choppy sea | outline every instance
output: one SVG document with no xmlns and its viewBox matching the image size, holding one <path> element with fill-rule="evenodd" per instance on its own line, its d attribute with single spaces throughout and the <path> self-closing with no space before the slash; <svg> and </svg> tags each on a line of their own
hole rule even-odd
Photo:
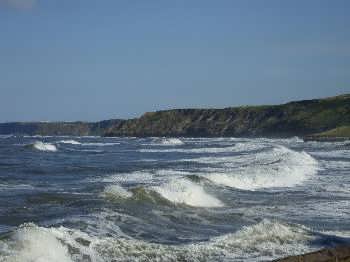
<svg viewBox="0 0 350 262">
<path fill-rule="evenodd" d="M 0 261 L 36 262 L 107 261 L 269 261 L 273 259 L 311 251 L 326 247 L 350 243 L 350 142 L 305 142 L 297 137 L 289 139 L 196 138 L 111 138 L 89 137 L 46 137 L 0 136 Z"/>
</svg>

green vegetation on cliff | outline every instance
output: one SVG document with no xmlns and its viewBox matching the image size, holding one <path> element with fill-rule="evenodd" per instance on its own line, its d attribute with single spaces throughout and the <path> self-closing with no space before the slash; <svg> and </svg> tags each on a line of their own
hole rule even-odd
<svg viewBox="0 0 350 262">
<path fill-rule="evenodd" d="M 247 106 L 218 109 L 177 109 L 146 113 L 139 118 L 127 120 L 108 120 L 94 123 L 80 122 L 58 122 L 6 123 L 0 124 L 0 134 L 55 135 L 93 135 L 116 136 L 182 136 L 193 137 L 238 136 L 252 137 L 256 136 L 277 137 L 300 136 L 310 136 L 314 134 L 318 136 L 335 136 L 350 137 L 349 131 L 350 123 L 350 95 L 343 95 L 329 98 L 299 101 L 281 105 L 263 106 Z"/>
<path fill-rule="evenodd" d="M 315 136 L 324 137 L 350 137 L 350 126 L 340 126 L 342 127 L 335 128 L 328 131 L 317 134 L 315 134 Z"/>
<path fill-rule="evenodd" d="M 343 95 L 335 97 L 323 99 L 307 100 L 272 106 L 249 106 L 220 109 L 178 109 L 146 113 L 140 118 L 123 121 L 108 129 L 105 135 L 110 136 L 206 136 L 210 137 L 215 136 L 267 136 L 271 137 L 294 136 L 296 135 L 301 136 L 324 132 L 338 127 L 350 125 L 350 95 Z"/>
</svg>

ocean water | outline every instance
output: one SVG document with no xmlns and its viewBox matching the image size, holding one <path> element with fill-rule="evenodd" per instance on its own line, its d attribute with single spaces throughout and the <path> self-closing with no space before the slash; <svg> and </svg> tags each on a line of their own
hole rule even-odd
<svg viewBox="0 0 350 262">
<path fill-rule="evenodd" d="M 315 250 L 324 247 L 350 243 L 350 142 L 321 143 L 317 142 L 303 142 L 300 138 L 281 139 L 199 138 L 110 138 L 88 137 L 32 137 L 0 136 L 0 261 L 36 262 L 107 261 L 269 261 L 273 259 Z"/>
</svg>

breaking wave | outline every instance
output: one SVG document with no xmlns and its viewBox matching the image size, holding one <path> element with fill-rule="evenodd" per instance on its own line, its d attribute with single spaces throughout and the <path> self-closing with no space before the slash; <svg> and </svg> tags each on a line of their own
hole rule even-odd
<svg viewBox="0 0 350 262">
<path fill-rule="evenodd" d="M 73 262 L 72 258 L 68 251 L 68 247 L 62 243 L 60 238 L 52 232 L 54 231 L 59 232 L 58 230 L 39 227 L 33 224 L 24 224 L 17 229 L 12 236 L 10 241 L 1 243 L 2 248 L 0 250 L 0 254 L 4 254 L 2 258 L 0 255 L 0 261 L 7 262 L 45 262 L 49 261 L 54 262 Z"/>
<path fill-rule="evenodd" d="M 132 192 L 127 191 L 127 190 L 122 187 L 118 185 L 108 185 L 110 186 L 106 186 L 102 194 L 103 197 L 114 199 L 125 199 L 129 198 L 133 196 Z"/>
<path fill-rule="evenodd" d="M 282 146 L 278 146 L 269 151 L 256 154 L 254 161 L 248 165 L 234 168 L 227 168 L 218 172 L 209 173 L 205 177 L 215 183 L 221 185 L 247 190 L 254 190 L 262 188 L 281 187 L 291 187 L 299 184 L 311 176 L 317 173 L 318 167 L 318 163 L 315 159 L 305 152 L 297 152 Z"/>
<path fill-rule="evenodd" d="M 196 207 L 221 207 L 224 205 L 221 201 L 207 193 L 202 186 L 184 178 L 176 178 L 157 186 L 147 187 L 140 186 L 132 188 L 128 190 L 116 184 L 106 186 L 102 194 L 103 197 L 112 200 L 122 200 L 129 199 L 139 201 L 146 201 L 159 204 L 181 204 Z"/>
<path fill-rule="evenodd" d="M 28 145 L 30 147 L 37 150 L 42 151 L 56 152 L 57 151 L 57 147 L 54 145 L 49 143 L 45 143 L 40 141 L 36 141 L 35 143 Z"/>
<path fill-rule="evenodd" d="M 12 234 L 9 239 L 0 240 L 1 252 L 0 261 L 15 262 L 42 262 L 46 261 L 59 262 L 75 262 L 90 261 L 94 262 L 111 261 L 225 261 L 240 261 L 244 260 L 257 261 L 276 258 L 310 251 L 307 243 L 315 238 L 308 229 L 297 225 L 290 225 L 268 220 L 264 220 L 259 223 L 250 226 L 246 226 L 237 232 L 210 239 L 209 241 L 182 245 L 171 245 L 151 243 L 131 238 L 119 237 L 92 236 L 78 230 L 69 229 L 64 227 L 54 228 L 46 228 L 37 226 L 33 224 L 24 224 Z"/>
<path fill-rule="evenodd" d="M 185 204 L 190 206 L 205 207 L 220 207 L 224 204 L 219 200 L 205 192 L 202 186 L 183 178 L 176 178 L 178 179 L 173 179 L 166 183 L 160 186 L 153 187 L 152 189 L 158 193 L 163 197 L 171 202 L 178 204 Z"/>
</svg>

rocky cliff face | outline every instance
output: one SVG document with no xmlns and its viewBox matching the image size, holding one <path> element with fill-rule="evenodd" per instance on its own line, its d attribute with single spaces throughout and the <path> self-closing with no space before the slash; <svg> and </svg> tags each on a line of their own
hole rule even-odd
<svg viewBox="0 0 350 262">
<path fill-rule="evenodd" d="M 108 120 L 94 123 L 80 122 L 57 122 L 47 123 L 43 122 L 27 123 L 8 123 L 0 124 L 0 134 L 53 135 L 93 135 L 116 136 L 185 136 L 189 137 L 242 136 L 249 137 L 260 136 L 273 137 L 304 136 L 315 134 L 319 137 L 336 135 L 340 129 L 343 136 L 350 137 L 349 129 L 350 123 L 350 95 L 344 95 L 323 99 L 307 100 L 288 103 L 283 105 L 263 106 L 252 106 L 218 109 L 178 109 L 146 113 L 139 118 L 127 120 Z M 328 130 L 339 130 L 330 132 Z"/>
<path fill-rule="evenodd" d="M 325 99 L 309 100 L 288 103 L 283 105 L 267 106 L 254 106 L 218 109 L 179 109 L 147 113 L 140 118 L 119 122 L 118 124 L 107 129 L 105 135 L 110 136 L 202 136 L 210 137 L 215 136 L 267 136 L 271 137 L 292 136 L 296 135 L 301 136 L 322 132 L 339 127 L 350 125 L 350 95 L 344 95 Z"/>
<path fill-rule="evenodd" d="M 294 256 L 286 258 L 275 260 L 275 262 L 350 262 L 350 246 L 338 246 L 340 247 L 330 248 L 326 248 L 319 251 L 314 252 L 302 255 Z"/>
</svg>

